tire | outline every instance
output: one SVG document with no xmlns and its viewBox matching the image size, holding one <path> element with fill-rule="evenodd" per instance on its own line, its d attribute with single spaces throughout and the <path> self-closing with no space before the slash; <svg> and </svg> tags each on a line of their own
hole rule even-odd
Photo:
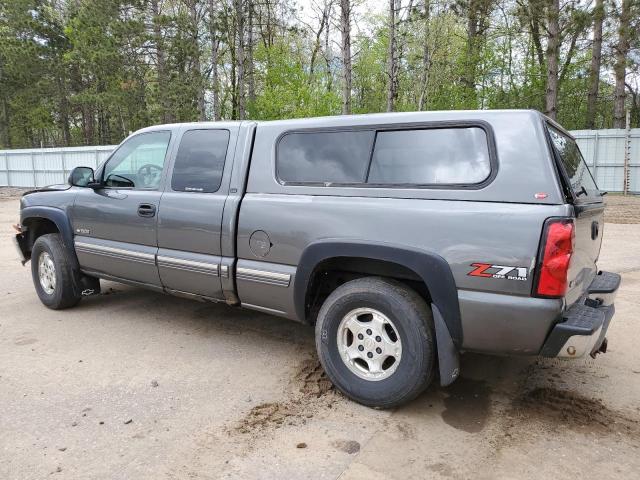
<svg viewBox="0 0 640 480">
<path fill-rule="evenodd" d="M 36 292 L 42 303 L 49 308 L 57 310 L 73 307 L 80 301 L 81 295 L 76 291 L 77 275 L 73 270 L 68 254 L 63 245 L 59 234 L 46 234 L 37 238 L 32 249 L 31 258 L 31 265 L 32 277 Z M 41 259 L 43 263 L 44 279 L 41 282 L 40 271 Z"/>
<path fill-rule="evenodd" d="M 433 379 L 435 370 L 435 338 L 432 312 L 424 300 L 414 291 L 398 281 L 376 277 L 367 277 L 347 282 L 332 292 L 321 307 L 316 325 L 316 346 L 320 361 L 328 377 L 341 392 L 358 403 L 377 408 L 392 408 L 408 402 L 424 391 Z M 368 361 L 363 358 L 351 360 L 342 356 L 345 348 L 355 355 L 373 355 Z M 380 355 L 376 355 L 379 344 L 383 349 Z M 382 330 L 383 335 L 375 335 Z M 396 342 L 392 341 L 395 332 Z M 394 357 L 393 361 L 387 357 Z"/>
</svg>

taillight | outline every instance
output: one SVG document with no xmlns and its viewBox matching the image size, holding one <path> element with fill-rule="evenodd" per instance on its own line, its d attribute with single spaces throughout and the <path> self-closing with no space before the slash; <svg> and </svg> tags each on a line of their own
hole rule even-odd
<svg viewBox="0 0 640 480">
<path fill-rule="evenodd" d="M 568 273 L 574 242 L 574 225 L 571 219 L 549 219 L 545 224 L 542 242 L 541 255 L 537 280 L 536 295 L 546 297 L 563 297 L 567 291 Z"/>
</svg>

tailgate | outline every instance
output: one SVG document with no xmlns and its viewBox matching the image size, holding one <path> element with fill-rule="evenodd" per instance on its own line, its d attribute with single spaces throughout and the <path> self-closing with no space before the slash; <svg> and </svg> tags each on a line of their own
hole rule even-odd
<svg viewBox="0 0 640 480">
<path fill-rule="evenodd" d="M 569 284 L 566 299 L 568 305 L 574 303 L 588 288 L 597 272 L 596 263 L 599 255 L 602 239 L 602 232 L 604 224 L 604 202 L 595 204 L 575 207 L 576 217 L 574 221 L 575 231 L 574 251 L 572 256 L 568 274 Z"/>
<path fill-rule="evenodd" d="M 566 296 L 567 305 L 573 304 L 586 291 L 597 272 L 596 264 L 600 251 L 604 222 L 604 204 L 602 195 L 595 182 L 574 139 L 567 133 L 552 125 L 548 125 L 549 134 L 554 150 L 554 155 L 557 161 L 561 182 L 569 201 L 573 204 L 575 215 L 574 222 L 575 228 L 574 249 L 568 273 L 568 288 Z"/>
</svg>

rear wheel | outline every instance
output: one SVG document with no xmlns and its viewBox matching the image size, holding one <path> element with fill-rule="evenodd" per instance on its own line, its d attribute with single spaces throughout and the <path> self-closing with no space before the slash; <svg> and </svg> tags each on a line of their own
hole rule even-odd
<svg viewBox="0 0 640 480">
<path fill-rule="evenodd" d="M 391 408 L 413 399 L 428 386 L 434 375 L 435 355 L 432 312 L 426 303 L 417 293 L 400 282 L 376 277 L 368 277 L 347 282 L 331 293 L 320 310 L 316 327 L 316 344 L 320 360 L 328 376 L 340 391 L 359 403 L 380 408 Z"/>
<path fill-rule="evenodd" d="M 80 301 L 81 297 L 74 287 L 74 272 L 68 254 L 64 248 L 59 234 L 47 234 L 39 237 L 34 244 L 31 255 L 31 266 L 33 282 L 38 296 L 44 305 L 52 309 L 62 309 L 74 306 Z"/>
</svg>

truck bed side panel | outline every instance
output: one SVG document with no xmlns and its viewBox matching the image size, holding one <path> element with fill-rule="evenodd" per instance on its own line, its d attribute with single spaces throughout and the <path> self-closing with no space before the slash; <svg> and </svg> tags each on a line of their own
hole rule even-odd
<svg viewBox="0 0 640 480">
<path fill-rule="evenodd" d="M 500 203 L 349 197 L 272 195 L 248 193 L 243 200 L 238 231 L 238 268 L 245 267 L 276 273 L 289 272 L 292 281 L 287 285 L 270 284 L 266 290 L 263 283 L 249 277 L 237 278 L 238 293 L 242 302 L 274 309 L 295 320 L 292 288 L 296 266 L 304 249 L 312 242 L 325 239 L 363 240 L 370 239 L 394 245 L 403 245 L 435 253 L 445 258 L 451 267 L 459 292 L 464 333 L 464 348 L 495 351 L 500 346 L 524 353 L 539 349 L 544 336 L 557 317 L 560 301 L 530 300 L 530 295 L 541 226 L 546 218 L 560 214 L 565 209 L 559 206 L 523 205 Z M 525 268 L 527 279 L 492 278 L 468 275 L 477 263 Z M 250 237 L 256 231 L 267 232 L 271 244 L 267 256 L 256 255 L 250 244 Z M 523 308 L 510 311 L 505 297 L 511 298 Z M 525 333 L 533 330 L 543 332 L 535 337 Z M 509 341 L 501 341 L 500 335 L 510 335 Z M 500 303 L 502 308 L 489 308 Z"/>
</svg>

